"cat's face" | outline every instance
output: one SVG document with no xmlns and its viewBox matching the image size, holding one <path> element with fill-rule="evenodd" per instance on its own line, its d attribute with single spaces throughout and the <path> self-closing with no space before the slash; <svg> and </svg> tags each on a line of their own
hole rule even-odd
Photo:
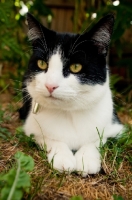
<svg viewBox="0 0 132 200">
<path fill-rule="evenodd" d="M 84 109 L 88 106 L 92 106 L 96 100 L 97 102 L 105 92 L 108 85 L 108 75 L 106 67 L 106 57 L 114 20 L 112 15 L 109 15 L 102 19 L 91 31 L 84 33 L 80 35 L 79 34 L 57 33 L 53 31 L 47 29 L 40 24 L 28 13 L 29 37 L 30 41 L 31 40 L 33 48 L 33 54 L 30 60 L 28 70 L 25 77 L 25 84 L 27 85 L 27 89 L 32 98 L 42 106 L 45 106 L 51 108 L 57 108 L 67 110 L 72 110 Z"/>
</svg>

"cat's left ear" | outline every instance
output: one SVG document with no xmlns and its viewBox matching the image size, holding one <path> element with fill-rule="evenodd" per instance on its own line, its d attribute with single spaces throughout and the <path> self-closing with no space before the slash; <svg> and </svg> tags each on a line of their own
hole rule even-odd
<svg viewBox="0 0 132 200">
<path fill-rule="evenodd" d="M 100 50 L 100 53 L 106 53 L 110 42 L 111 36 L 113 31 L 114 21 L 114 15 L 112 14 L 108 14 L 108 15 L 102 18 L 88 33 L 88 37 L 89 35 L 90 39 L 94 41 L 96 46 L 98 46 Z M 86 34 L 87 34 L 87 33 L 83 33 Z"/>
</svg>

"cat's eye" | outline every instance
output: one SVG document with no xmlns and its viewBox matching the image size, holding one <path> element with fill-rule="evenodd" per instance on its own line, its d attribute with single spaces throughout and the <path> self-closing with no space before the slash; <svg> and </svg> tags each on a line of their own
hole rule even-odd
<svg viewBox="0 0 132 200">
<path fill-rule="evenodd" d="M 48 66 L 46 62 L 42 60 L 38 60 L 37 63 L 38 67 L 43 70 L 45 70 L 49 67 Z"/>
<path fill-rule="evenodd" d="M 74 73 L 77 73 L 81 71 L 82 67 L 82 65 L 80 64 L 73 64 L 71 65 L 70 66 L 70 71 Z"/>
</svg>

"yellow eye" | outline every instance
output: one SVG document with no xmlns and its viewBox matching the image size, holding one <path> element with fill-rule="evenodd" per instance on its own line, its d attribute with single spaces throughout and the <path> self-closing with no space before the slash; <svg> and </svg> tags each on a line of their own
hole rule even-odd
<svg viewBox="0 0 132 200">
<path fill-rule="evenodd" d="M 45 70 L 49 67 L 48 66 L 46 62 L 42 60 L 38 60 L 37 63 L 38 67 L 41 69 Z"/>
<path fill-rule="evenodd" d="M 81 71 L 82 67 L 82 65 L 80 64 L 73 64 L 71 65 L 70 66 L 70 71 L 74 73 L 77 73 Z"/>
</svg>

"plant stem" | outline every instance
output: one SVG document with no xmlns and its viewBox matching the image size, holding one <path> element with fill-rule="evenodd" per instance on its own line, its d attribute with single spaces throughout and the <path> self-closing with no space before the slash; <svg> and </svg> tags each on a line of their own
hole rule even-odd
<svg viewBox="0 0 132 200">
<path fill-rule="evenodd" d="M 20 161 L 18 158 L 17 161 L 18 166 L 16 174 L 15 179 L 12 186 L 8 197 L 7 200 L 12 200 L 12 197 L 14 193 L 17 183 L 19 177 L 20 171 Z"/>
</svg>

